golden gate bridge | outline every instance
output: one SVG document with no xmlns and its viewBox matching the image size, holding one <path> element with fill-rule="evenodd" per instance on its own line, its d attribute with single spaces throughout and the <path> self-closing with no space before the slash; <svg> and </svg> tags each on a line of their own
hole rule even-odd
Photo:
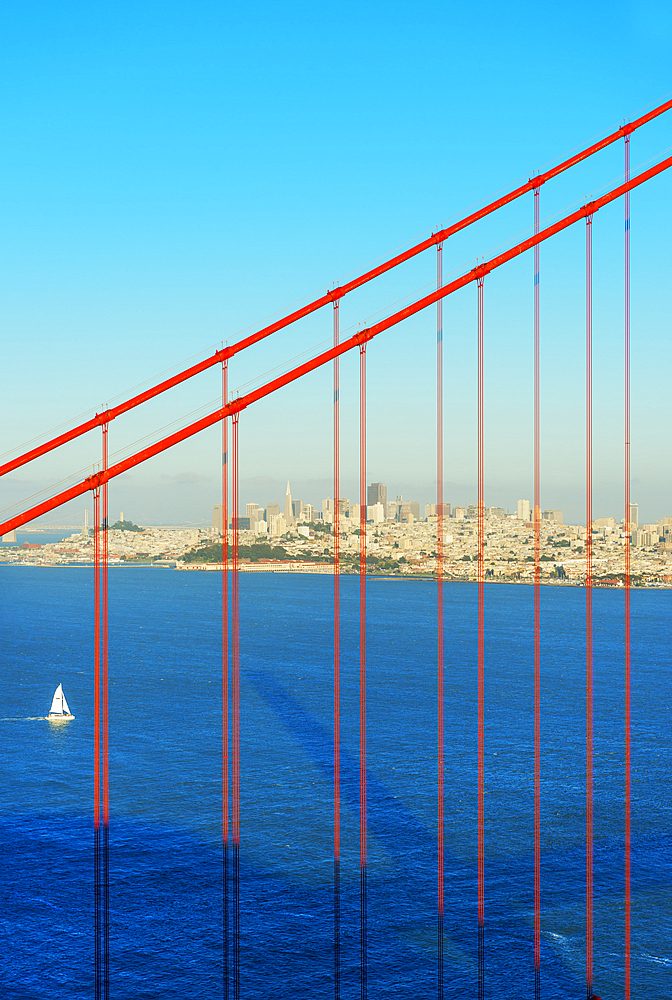
<svg viewBox="0 0 672 1000">
<path fill-rule="evenodd" d="M 593 222 L 600 209 L 622 199 L 623 205 L 625 818 L 623 861 L 624 937 L 624 998 L 631 997 L 631 542 L 630 527 L 630 193 L 672 167 L 672 155 L 630 176 L 630 138 L 639 129 L 672 108 L 669 100 L 477 211 L 206 359 L 1 464 L 3 476 L 99 427 L 103 446 L 99 472 L 8 518 L 0 525 L 0 536 L 91 492 L 94 510 L 94 782 L 93 781 L 95 1000 L 110 996 L 110 869 L 108 483 L 132 468 L 219 423 L 222 431 L 222 842 L 224 899 L 222 994 L 240 1000 L 240 844 L 239 415 L 250 406 L 306 375 L 331 364 L 333 372 L 333 996 L 341 997 L 340 491 L 339 359 L 352 350 L 359 352 L 359 995 L 368 997 L 368 821 L 367 821 L 367 345 L 380 334 L 432 306 L 436 308 L 436 858 L 426 860 L 436 869 L 436 997 L 444 998 L 444 373 L 443 373 L 443 300 L 466 285 L 476 285 L 477 398 L 478 1000 L 486 997 L 484 300 L 488 274 L 532 251 L 534 494 L 534 928 L 530 960 L 534 963 L 535 998 L 542 996 L 541 923 L 541 619 L 540 244 L 581 223 L 585 230 L 585 489 L 586 551 L 585 981 L 587 998 L 594 997 L 594 882 L 593 778 Z M 222 385 L 220 407 L 110 466 L 107 443 L 111 421 L 212 367 L 220 366 Z M 229 399 L 229 364 L 241 352 L 324 307 L 333 310 L 333 346 L 243 395 Z M 339 304 L 349 293 L 430 249 L 436 249 L 436 289 L 341 341 Z M 527 194 L 532 194 L 534 234 L 444 284 L 443 247 L 451 237 Z M 547 227 L 540 228 L 541 187 L 614 143 L 623 142 L 623 182 Z"/>
</svg>

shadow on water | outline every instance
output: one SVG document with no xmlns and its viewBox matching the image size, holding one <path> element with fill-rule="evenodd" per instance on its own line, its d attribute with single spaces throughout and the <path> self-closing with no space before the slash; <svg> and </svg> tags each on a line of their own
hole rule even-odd
<svg viewBox="0 0 672 1000">
<path fill-rule="evenodd" d="M 111 961 L 115 995 L 129 999 L 221 996 L 222 914 L 221 784 L 221 578 L 216 574 L 161 573 L 118 570 L 111 576 Z M 332 627 L 329 578 L 252 576 L 241 579 L 241 995 L 287 995 L 304 1000 L 332 996 Z M 89 576 L 28 569 L 11 578 L 12 622 L 4 624 L 0 672 L 7 716 L 0 724 L 0 836 L 3 847 L 0 978 L 8 1000 L 92 996 L 93 977 L 92 727 L 90 587 Z M 436 720 L 434 590 L 431 584 L 371 582 L 369 597 L 369 995 L 420 998 L 435 996 Z M 486 995 L 505 999 L 533 993 L 533 732 L 531 590 L 499 587 L 486 592 Z M 542 780 L 543 995 L 549 1000 L 583 995 L 585 952 L 585 697 L 581 591 L 556 590 L 543 593 Z M 641 995 L 666 996 L 670 965 L 672 854 L 670 800 L 660 792 L 670 784 L 669 640 L 659 627 L 671 612 L 668 593 L 637 593 L 633 595 L 633 762 L 633 985 Z M 446 588 L 446 741 L 446 997 L 473 994 L 476 967 L 475 594 L 471 585 Z M 622 992 L 623 729 L 622 594 L 596 594 L 595 636 L 596 686 L 596 989 L 604 998 Z M 343 997 L 358 996 L 359 914 L 358 581 L 342 579 L 342 677 Z M 47 710 L 55 683 L 62 681 L 76 719 L 55 727 L 27 713 Z"/>
</svg>

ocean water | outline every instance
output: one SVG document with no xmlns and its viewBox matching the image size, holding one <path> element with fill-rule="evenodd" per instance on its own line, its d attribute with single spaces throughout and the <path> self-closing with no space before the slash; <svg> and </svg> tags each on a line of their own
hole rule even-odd
<svg viewBox="0 0 672 1000">
<path fill-rule="evenodd" d="M 111 996 L 119 998 L 214 998 L 222 995 L 221 710 L 221 576 L 145 568 L 115 568 L 110 572 Z M 0 995 L 8 1000 L 93 997 L 92 702 L 92 573 L 86 568 L 53 569 L 0 566 L 1 649 L 0 778 L 1 899 Z M 241 997 L 323 998 L 332 996 L 332 586 L 330 577 L 252 574 L 241 576 Z M 369 997 L 426 998 L 436 996 L 436 745 L 435 586 L 428 582 L 374 579 L 369 582 L 368 740 L 369 836 Z M 503 998 L 534 995 L 533 680 L 532 591 L 529 587 L 486 586 L 486 997 Z M 585 995 L 585 593 L 572 587 L 542 590 L 542 907 L 542 995 L 550 1000 Z M 672 591 L 633 592 L 633 996 L 672 996 L 671 669 Z M 445 637 L 445 995 L 455 997 L 476 994 L 476 588 L 468 583 L 446 586 Z M 595 991 L 605 1000 L 623 992 L 623 593 L 602 590 L 595 597 Z M 358 668 L 358 580 L 345 576 L 342 587 L 342 997 L 359 997 Z M 57 727 L 41 720 L 60 681 L 76 719 Z"/>
</svg>

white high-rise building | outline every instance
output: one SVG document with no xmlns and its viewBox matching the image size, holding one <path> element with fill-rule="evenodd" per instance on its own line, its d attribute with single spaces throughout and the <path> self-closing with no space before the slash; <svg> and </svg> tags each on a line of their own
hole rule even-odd
<svg viewBox="0 0 672 1000">
<path fill-rule="evenodd" d="M 294 522 L 290 484 L 288 480 L 285 499 L 284 514 L 285 523 L 287 527 L 291 526 Z"/>
<path fill-rule="evenodd" d="M 301 521 L 304 522 L 309 523 L 317 519 L 315 509 L 311 504 L 303 504 L 301 512 Z"/>
<path fill-rule="evenodd" d="M 278 514 L 271 516 L 269 528 L 270 535 L 276 537 L 285 533 L 287 529 L 286 519 L 283 515 Z"/>
<path fill-rule="evenodd" d="M 255 531 L 256 523 L 263 518 L 263 511 L 257 503 L 246 503 L 246 516 L 249 518 L 250 530 Z"/>
<path fill-rule="evenodd" d="M 522 499 L 517 502 L 517 518 L 525 522 L 530 522 L 531 516 L 530 501 Z"/>
<path fill-rule="evenodd" d="M 367 506 L 367 512 L 368 518 L 372 521 L 374 525 L 381 523 L 385 520 L 385 505 L 381 502 L 380 502 Z"/>
</svg>

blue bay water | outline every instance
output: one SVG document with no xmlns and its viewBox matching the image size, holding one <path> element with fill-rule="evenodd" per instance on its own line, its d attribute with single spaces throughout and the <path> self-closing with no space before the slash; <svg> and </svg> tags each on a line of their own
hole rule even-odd
<svg viewBox="0 0 672 1000">
<path fill-rule="evenodd" d="M 111 996 L 125 999 L 221 997 L 222 934 L 221 769 L 221 575 L 116 567 L 110 572 Z M 0 839 L 2 843 L 0 980 L 2 996 L 13 1000 L 93 996 L 92 710 L 92 573 L 84 568 L 1 567 Z M 253 574 L 241 576 L 241 996 L 324 998 L 332 996 L 332 584 L 329 577 Z M 369 994 L 372 998 L 436 996 L 436 751 L 435 586 L 428 582 L 374 579 L 369 582 L 368 737 L 369 841 Z M 486 997 L 534 995 L 533 593 L 530 587 L 486 587 Z M 545 588 L 542 593 L 542 995 L 550 1000 L 585 996 L 585 593 L 575 588 Z M 633 592 L 633 995 L 672 995 L 672 878 L 670 726 L 672 592 L 666 591 Z M 446 586 L 445 744 L 446 997 L 474 994 L 476 981 L 476 590 L 472 584 Z M 595 989 L 605 999 L 623 994 L 623 593 L 602 590 L 595 597 Z M 342 577 L 342 770 L 343 998 L 359 997 L 358 656 L 358 580 Z M 30 718 L 46 714 L 57 683 L 61 681 L 76 719 L 57 727 Z"/>
</svg>

